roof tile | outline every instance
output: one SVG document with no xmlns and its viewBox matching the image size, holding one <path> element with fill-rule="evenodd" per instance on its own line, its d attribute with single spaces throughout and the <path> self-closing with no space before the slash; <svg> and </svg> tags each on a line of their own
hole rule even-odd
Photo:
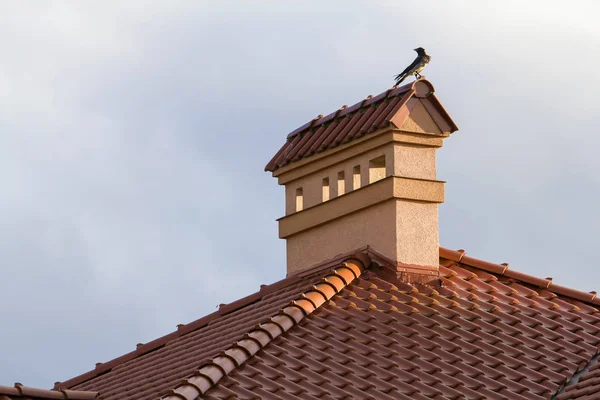
<svg viewBox="0 0 600 400">
<path fill-rule="evenodd" d="M 15 383 L 13 387 L 4 386 L 0 386 L 0 400 L 82 400 L 92 400 L 98 398 L 98 393 L 89 391 L 59 390 L 61 391 L 34 388 L 25 386 L 20 383 Z"/>
<path fill-rule="evenodd" d="M 206 378 L 206 399 L 241 398 L 427 398 L 546 398 L 560 391 L 558 398 L 578 399 L 600 391 L 600 369 L 591 366 L 574 384 L 563 386 L 566 378 L 572 381 L 577 371 L 585 369 L 599 349 L 600 313 L 581 291 L 575 299 L 553 291 L 554 286 L 564 293 L 572 293 L 552 284 L 520 273 L 521 280 L 507 277 L 508 267 L 476 260 L 461 253 L 443 249 L 440 270 L 443 284 L 437 291 L 427 286 L 385 281 L 377 275 L 377 269 L 367 270 L 358 277 L 335 277 L 333 271 L 341 260 L 295 275 L 235 303 L 221 307 L 220 311 L 189 328 L 182 327 L 162 341 L 163 345 L 117 362 L 110 362 L 111 368 L 77 380 L 71 387 L 98 390 L 106 400 L 122 399 L 139 400 L 163 395 L 174 389 L 185 398 L 193 398 L 198 390 L 179 385 L 185 377 L 191 381 L 199 367 L 218 356 L 223 350 L 232 351 L 231 343 L 240 342 L 261 322 L 263 328 L 243 346 L 260 345 L 248 353 L 254 355 L 245 361 L 244 351 L 230 352 L 219 363 L 229 362 L 224 375 L 216 365 L 210 379 Z M 320 282 L 320 291 L 309 291 Z M 275 324 L 269 322 L 273 316 L 278 316 Z M 328 284 L 322 279 L 329 274 Z"/>
<path fill-rule="evenodd" d="M 343 107 L 325 116 L 320 116 L 311 120 L 293 131 L 287 136 L 287 140 L 267 165 L 264 170 L 273 171 L 288 164 L 351 141 L 373 132 L 389 126 L 394 118 L 408 101 L 419 92 L 427 92 L 419 95 L 423 104 L 433 116 L 443 132 L 450 133 L 458 129 L 437 98 L 433 94 L 433 86 L 425 80 L 421 80 L 396 88 L 391 88 L 376 96 L 369 96 L 363 100 L 349 107 Z M 406 109 L 403 118 L 409 114 Z M 417 87 L 430 88 L 421 90 Z"/>
</svg>

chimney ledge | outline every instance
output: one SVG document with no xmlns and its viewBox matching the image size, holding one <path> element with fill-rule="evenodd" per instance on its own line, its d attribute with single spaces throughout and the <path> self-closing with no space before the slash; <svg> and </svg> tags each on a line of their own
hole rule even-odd
<svg viewBox="0 0 600 400">
<path fill-rule="evenodd" d="M 335 164 L 381 147 L 392 142 L 413 146 L 422 147 L 441 148 L 443 144 L 443 139 L 449 136 L 448 134 L 436 134 L 405 131 L 391 126 L 378 131 L 374 132 L 364 137 L 312 156 L 295 161 L 279 168 L 273 172 L 273 176 L 278 178 L 278 184 L 284 185 L 309 174 L 314 173 L 327 168 Z"/>
<path fill-rule="evenodd" d="M 433 180 L 395 176 L 389 176 L 378 181 L 340 196 L 305 209 L 285 216 L 278 219 L 279 225 L 279 238 L 287 238 L 296 234 L 380 203 L 394 199 L 409 201 L 429 203 L 444 203 L 444 181 Z"/>
</svg>

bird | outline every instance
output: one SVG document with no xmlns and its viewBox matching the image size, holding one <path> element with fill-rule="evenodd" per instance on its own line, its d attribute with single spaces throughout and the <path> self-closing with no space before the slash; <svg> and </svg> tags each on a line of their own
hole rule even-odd
<svg viewBox="0 0 600 400">
<path fill-rule="evenodd" d="M 395 76 L 396 86 L 403 82 L 407 77 L 411 75 L 415 75 L 416 79 L 420 79 L 421 77 L 420 73 L 430 61 L 431 57 L 426 53 L 425 48 L 419 47 L 413 50 L 416 51 L 418 55 L 414 61 L 401 73 Z"/>
</svg>

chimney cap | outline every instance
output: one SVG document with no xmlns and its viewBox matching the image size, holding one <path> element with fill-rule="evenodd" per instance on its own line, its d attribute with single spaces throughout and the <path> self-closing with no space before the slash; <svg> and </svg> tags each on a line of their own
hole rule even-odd
<svg viewBox="0 0 600 400">
<path fill-rule="evenodd" d="M 346 105 L 327 115 L 320 114 L 287 135 L 287 140 L 280 149 L 265 167 L 265 171 L 273 172 L 281 167 L 324 150 L 328 150 L 373 132 L 394 125 L 397 129 L 401 123 L 396 117 L 411 98 L 416 97 L 426 106 L 435 122 L 444 134 L 450 134 L 458 130 L 457 126 L 436 96 L 433 85 L 424 78 L 403 86 L 389 89 L 376 96 L 371 95 L 349 107 Z M 373 108 L 369 119 L 357 118 L 354 113 L 367 114 Z M 324 124 L 328 124 L 325 128 L 321 129 Z"/>
</svg>

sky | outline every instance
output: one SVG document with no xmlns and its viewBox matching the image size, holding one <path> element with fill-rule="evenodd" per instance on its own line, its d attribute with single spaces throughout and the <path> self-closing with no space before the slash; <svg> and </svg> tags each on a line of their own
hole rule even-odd
<svg viewBox="0 0 600 400">
<path fill-rule="evenodd" d="M 460 128 L 438 152 L 438 179 L 446 181 L 446 202 L 440 206 L 440 244 L 495 263 L 508 262 L 513 269 L 585 291 L 600 290 L 600 272 L 596 251 L 600 237 L 599 180 L 600 66 L 600 4 L 592 1 L 418 1 L 307 1 L 301 2 L 261 1 L 31 1 L 0 1 L 0 272 L 3 279 L 0 294 L 0 385 L 22 384 L 46 388 L 92 369 L 96 362 L 105 362 L 176 329 L 177 324 L 190 322 L 285 276 L 285 242 L 278 238 L 276 219 L 284 215 L 283 188 L 263 169 L 291 131 L 311 119 L 392 87 L 392 78 L 414 59 L 414 47 L 423 46 L 433 57 L 424 74 L 435 86 L 437 95 Z"/>
</svg>

